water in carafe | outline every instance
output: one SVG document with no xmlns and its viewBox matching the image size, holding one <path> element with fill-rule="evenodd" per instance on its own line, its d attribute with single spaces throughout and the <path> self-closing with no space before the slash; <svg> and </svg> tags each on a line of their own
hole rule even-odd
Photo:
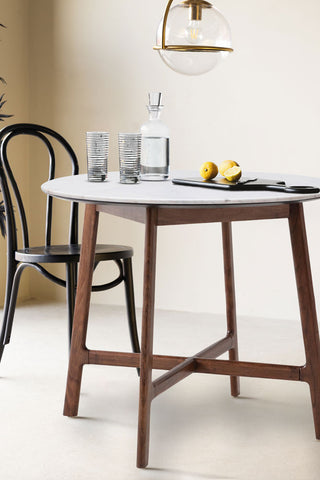
<svg viewBox="0 0 320 480">
<path fill-rule="evenodd" d="M 141 180 L 148 180 L 153 181 L 166 180 L 169 175 L 169 132 L 167 126 L 160 120 L 160 116 L 163 105 L 161 104 L 162 98 L 162 93 L 149 93 L 149 103 L 148 107 L 149 115 L 149 119 L 141 128 L 142 139 L 141 150 Z"/>
</svg>

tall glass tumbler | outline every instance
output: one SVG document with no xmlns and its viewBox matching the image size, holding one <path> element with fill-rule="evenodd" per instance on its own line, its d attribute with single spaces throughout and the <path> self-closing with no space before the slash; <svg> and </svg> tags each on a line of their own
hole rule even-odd
<svg viewBox="0 0 320 480">
<path fill-rule="evenodd" d="M 109 137 L 109 132 L 87 132 L 86 136 L 87 158 L 87 165 L 88 181 L 93 182 L 102 182 L 107 178 L 108 166 Z"/>
<path fill-rule="evenodd" d="M 119 153 L 119 161 L 120 179 L 120 183 L 133 184 L 140 182 L 140 171 L 141 149 L 141 133 L 118 133 Z"/>
</svg>

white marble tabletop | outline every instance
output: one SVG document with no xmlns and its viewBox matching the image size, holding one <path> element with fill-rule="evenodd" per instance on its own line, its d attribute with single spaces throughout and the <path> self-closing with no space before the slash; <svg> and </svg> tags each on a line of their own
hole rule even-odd
<svg viewBox="0 0 320 480">
<path fill-rule="evenodd" d="M 42 185 L 43 192 L 59 198 L 88 203 L 140 204 L 147 205 L 204 205 L 282 203 L 310 200 L 320 198 L 320 193 L 303 194 L 268 191 L 233 191 L 191 186 L 174 185 L 171 180 L 155 182 L 145 181 L 133 185 L 119 184 L 119 172 L 109 172 L 107 181 L 98 183 L 88 182 L 86 174 L 75 176 L 61 177 L 47 182 Z M 250 172 L 244 172 L 244 177 L 252 177 L 265 178 L 278 181 L 285 181 L 287 185 L 312 185 L 320 188 L 320 178 L 291 175 Z M 200 177 L 197 171 L 178 171 L 171 174 L 171 178 Z"/>
</svg>

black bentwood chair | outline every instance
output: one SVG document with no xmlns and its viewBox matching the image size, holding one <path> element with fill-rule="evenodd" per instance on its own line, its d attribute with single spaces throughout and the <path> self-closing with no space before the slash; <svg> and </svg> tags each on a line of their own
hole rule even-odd
<svg viewBox="0 0 320 480">
<path fill-rule="evenodd" d="M 7 149 L 9 142 L 15 137 L 22 135 L 27 135 L 39 138 L 47 148 L 49 156 L 49 179 L 53 179 L 55 174 L 55 154 L 52 141 L 63 146 L 71 162 L 73 175 L 77 175 L 79 170 L 77 158 L 69 143 L 60 135 L 47 127 L 31 124 L 15 124 L 4 128 L 0 132 L 0 182 L 5 208 L 7 228 L 7 271 L 6 290 L 2 329 L 0 337 L 0 361 L 5 347 L 10 340 L 19 284 L 22 272 L 28 267 L 33 268 L 55 283 L 66 288 L 69 324 L 69 342 L 71 339 L 77 277 L 77 270 L 80 254 L 80 246 L 78 242 L 78 204 L 74 202 L 71 205 L 69 235 L 69 245 L 51 245 L 52 215 L 52 197 L 47 196 L 45 239 L 45 246 L 29 247 L 29 234 L 25 209 L 18 187 L 8 160 Z M 118 265 L 119 275 L 115 280 L 105 284 L 92 286 L 92 291 L 103 291 L 119 285 L 123 280 L 125 286 L 126 300 L 130 334 L 133 351 L 137 353 L 140 351 L 136 325 L 135 308 L 131 261 L 133 253 L 132 247 L 113 245 L 96 245 L 95 267 L 99 262 L 113 260 Z M 49 272 L 40 264 L 64 263 L 66 267 L 66 280 L 61 279 Z M 18 249 L 16 211 L 19 212 L 23 248 Z M 16 198 L 16 207 L 13 206 L 12 195 Z"/>
</svg>

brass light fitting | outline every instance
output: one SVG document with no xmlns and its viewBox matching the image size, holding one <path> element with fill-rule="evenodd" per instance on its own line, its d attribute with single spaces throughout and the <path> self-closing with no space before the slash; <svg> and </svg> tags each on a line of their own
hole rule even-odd
<svg viewBox="0 0 320 480">
<path fill-rule="evenodd" d="M 189 18 L 192 20 L 196 20 L 200 21 L 202 18 L 202 8 L 208 8 L 212 7 L 210 3 L 203 0 L 186 0 L 182 2 L 182 4 L 189 8 Z"/>
<path fill-rule="evenodd" d="M 169 11 L 174 0 L 169 0 L 167 5 L 163 19 L 162 32 L 162 39 L 161 44 L 153 47 L 156 50 L 164 50 L 182 52 L 232 52 L 234 48 L 228 47 L 217 46 L 209 45 L 196 45 L 192 44 L 182 45 L 166 45 L 166 30 Z M 185 0 L 179 5 L 189 8 L 189 19 L 192 21 L 202 21 L 202 9 L 212 8 L 211 3 L 203 0 Z"/>
</svg>

